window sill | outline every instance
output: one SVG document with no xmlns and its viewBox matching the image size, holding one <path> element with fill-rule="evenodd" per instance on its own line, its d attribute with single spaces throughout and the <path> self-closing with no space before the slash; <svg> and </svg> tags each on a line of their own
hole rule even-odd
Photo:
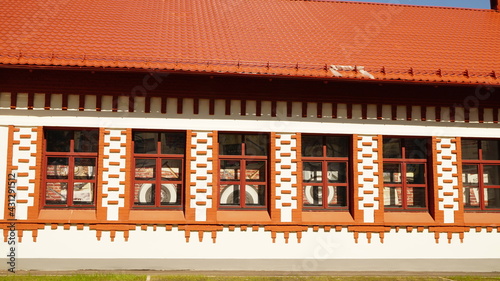
<svg viewBox="0 0 500 281">
<path fill-rule="evenodd" d="M 401 211 L 387 212 L 387 210 L 384 214 L 384 222 L 390 224 L 408 224 L 410 225 L 423 223 L 427 224 L 431 224 L 435 222 L 431 215 L 427 212 L 407 212 Z"/>
<path fill-rule="evenodd" d="M 141 209 L 143 210 L 131 210 L 129 214 L 129 221 L 154 222 L 160 222 L 164 223 L 175 222 L 180 222 L 185 221 L 184 211 L 180 210 L 147 210 Z"/>
<path fill-rule="evenodd" d="M 220 223 L 256 223 L 271 222 L 270 216 L 268 212 L 263 210 L 262 211 L 244 210 L 218 210 L 217 213 L 217 221 Z"/>
<path fill-rule="evenodd" d="M 85 222 L 90 221 L 96 221 L 96 210 L 89 210 L 67 209 L 41 209 L 38 218 L 40 220 L 46 220 L 52 222 L 57 222 L 61 221 L 66 222 L 77 222 L 81 221 Z"/>
<path fill-rule="evenodd" d="M 325 224 L 323 223 L 331 224 L 335 224 L 354 223 L 354 220 L 349 211 L 335 211 L 302 211 L 302 222 L 309 224 Z"/>
<path fill-rule="evenodd" d="M 467 225 L 477 225 L 475 224 L 484 225 L 489 225 L 487 226 L 495 225 L 500 223 L 500 213 L 496 212 L 495 213 L 491 212 L 490 213 L 482 211 L 480 212 L 470 212 L 466 211 L 465 213 L 464 211 L 464 224 Z"/>
</svg>

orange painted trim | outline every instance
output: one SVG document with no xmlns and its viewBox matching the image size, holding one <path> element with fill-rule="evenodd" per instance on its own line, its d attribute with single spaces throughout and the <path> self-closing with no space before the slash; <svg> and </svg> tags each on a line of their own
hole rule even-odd
<svg viewBox="0 0 500 281">
<path fill-rule="evenodd" d="M 437 145 L 440 141 L 436 136 L 432 136 L 431 141 L 431 150 L 432 156 L 430 162 L 432 169 L 428 169 L 431 174 L 429 176 L 433 181 L 429 181 L 428 188 L 428 202 L 429 208 L 428 206 L 429 211 L 433 218 L 437 223 L 444 223 L 444 212 L 439 210 L 439 190 L 443 188 L 439 184 L 438 179 L 439 175 L 437 170 L 438 160 L 438 153 Z"/>
<path fill-rule="evenodd" d="M 379 209 L 375 211 L 375 222 L 378 223 L 383 223 L 384 221 L 385 208 L 384 201 L 384 190 L 383 167 L 383 135 L 379 135 L 374 139 L 377 140 L 377 151 L 376 149 L 378 160 L 377 158 L 378 170 L 378 185 L 374 185 L 379 188 L 378 189 L 379 194 L 378 199 L 379 205 Z"/>
<path fill-rule="evenodd" d="M 269 152 L 269 161 L 270 165 L 269 180 L 268 185 L 269 191 L 268 196 L 269 194 L 269 206 L 268 208 L 272 222 L 279 223 L 281 222 L 281 210 L 276 207 L 277 201 L 279 199 L 277 195 L 277 187 L 280 183 L 277 183 L 277 176 L 276 165 L 278 160 L 276 157 L 277 150 L 276 143 L 277 139 L 281 136 L 274 132 L 271 132 L 269 136 L 270 143 Z"/>
<path fill-rule="evenodd" d="M 462 138 L 458 137 L 454 139 L 454 140 L 456 147 L 456 157 L 457 161 L 454 163 L 457 167 L 457 172 L 458 186 L 454 187 L 458 192 L 458 200 L 459 208 L 455 213 L 455 223 L 463 224 L 465 220 L 464 214 L 465 212 L 463 194 L 464 194 L 463 183 L 462 172 L 463 174 L 462 168 L 463 170 L 462 163 Z"/>
<path fill-rule="evenodd" d="M 44 127 L 40 126 L 32 129 L 32 132 L 35 132 L 37 137 L 35 143 L 36 145 L 35 149 L 36 151 L 34 156 L 35 158 L 35 166 L 30 166 L 30 169 L 33 169 L 35 172 L 34 189 L 33 194 L 33 206 L 30 206 L 28 210 L 28 219 L 34 219 L 38 218 L 41 206 L 40 202 L 43 196 L 41 185 L 42 174 L 43 152 L 43 128 Z"/>
<path fill-rule="evenodd" d="M 195 144 L 192 145 L 193 139 L 196 135 L 190 130 L 186 130 L 186 137 L 185 166 L 185 170 L 184 193 L 184 199 L 183 203 L 185 212 L 185 218 L 187 222 L 195 222 L 195 209 L 191 207 L 190 203 L 191 199 L 194 194 L 191 194 L 191 187 L 193 183 L 191 181 L 191 175 L 195 173 L 191 168 L 192 161 L 196 161 L 192 157 L 191 150 L 195 148 Z"/>
<path fill-rule="evenodd" d="M 10 125 L 9 127 L 8 125 L 8 137 L 7 158 L 7 172 L 6 179 L 7 179 L 5 192 L 4 217 L 6 220 L 11 219 L 15 219 L 15 217 L 11 217 L 8 208 L 9 208 L 8 204 L 9 200 L 8 192 L 9 188 L 9 174 L 13 174 L 12 173 L 15 168 L 12 163 L 13 159 L 13 142 L 14 126 Z M 17 180 L 17 176 L 16 174 L 16 178 Z M 17 187 L 17 182 L 16 185 Z"/>
<path fill-rule="evenodd" d="M 294 137 L 296 141 L 296 145 L 295 149 L 296 153 L 296 168 L 297 166 L 296 175 L 296 182 L 297 180 L 296 189 L 297 194 L 296 198 L 297 204 L 297 208 L 292 211 L 292 221 L 296 222 L 301 223 L 303 219 L 303 178 L 302 147 L 302 133 L 296 133 Z"/>
<path fill-rule="evenodd" d="M 99 128 L 99 134 L 98 157 L 98 167 L 97 172 L 98 170 L 97 177 L 98 175 L 97 181 L 96 204 L 95 202 L 96 207 L 96 211 L 97 221 L 106 221 L 107 217 L 107 207 L 103 207 L 103 190 L 102 186 L 106 183 L 103 181 L 104 161 L 105 157 L 104 153 L 105 143 L 105 135 L 111 133 L 104 128 Z"/>
<path fill-rule="evenodd" d="M 355 223 L 363 223 L 363 211 L 359 209 L 359 203 L 361 199 L 359 195 L 359 191 L 360 187 L 359 182 L 360 172 L 358 169 L 358 165 L 361 161 L 358 157 L 358 142 L 362 139 L 356 134 L 352 135 L 351 146 L 352 171 L 352 178 L 351 195 L 349 199 L 350 207 L 349 209 Z"/>
<path fill-rule="evenodd" d="M 132 162 L 133 158 L 132 131 L 131 127 L 124 130 L 126 131 L 122 131 L 122 135 L 125 135 L 125 151 L 126 155 L 125 155 L 120 158 L 125 159 L 125 165 L 124 169 L 125 173 L 124 194 L 120 194 L 120 198 L 124 198 L 124 206 L 119 209 L 119 219 L 124 220 L 129 220 L 130 213 L 132 206 L 132 201 L 131 197 L 133 192 L 133 175 L 132 168 L 133 170 Z M 110 165 L 113 163 L 109 163 Z"/>
</svg>

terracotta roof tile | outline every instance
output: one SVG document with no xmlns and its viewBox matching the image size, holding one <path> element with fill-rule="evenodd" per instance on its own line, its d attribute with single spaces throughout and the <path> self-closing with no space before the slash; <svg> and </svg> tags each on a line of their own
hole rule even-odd
<svg viewBox="0 0 500 281">
<path fill-rule="evenodd" d="M 334 77 L 328 69 L 329 65 L 348 66 L 362 66 L 377 79 L 396 79 L 425 82 L 480 83 L 500 84 L 500 13 L 492 10 L 465 9 L 334 1 L 245 0 L 123 0 L 119 1 L 105 0 L 55 0 L 47 2 L 32 0 L 19 1 L 2 0 L 0 28 L 0 65 L 36 65 L 162 69 L 173 70 L 324 77 Z M 358 71 L 340 71 L 340 78 L 369 79 Z"/>
</svg>

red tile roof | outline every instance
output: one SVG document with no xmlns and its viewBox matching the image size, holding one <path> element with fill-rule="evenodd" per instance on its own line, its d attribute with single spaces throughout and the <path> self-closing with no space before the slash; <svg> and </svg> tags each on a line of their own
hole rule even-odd
<svg viewBox="0 0 500 281">
<path fill-rule="evenodd" d="M 0 66 L 19 65 L 157 69 L 252 74 L 353 78 L 397 79 L 417 81 L 500 84 L 500 12 L 491 10 L 465 9 L 334 1 L 242 0 L 56 0 L 48 1 L 26 0 L 0 0 Z M 328 70 L 332 66 L 363 66 L 365 70 L 338 67 L 336 72 Z"/>
</svg>

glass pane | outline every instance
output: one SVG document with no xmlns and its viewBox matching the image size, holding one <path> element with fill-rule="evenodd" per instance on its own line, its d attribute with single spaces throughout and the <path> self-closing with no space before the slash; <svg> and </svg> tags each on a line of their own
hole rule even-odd
<svg viewBox="0 0 500 281">
<path fill-rule="evenodd" d="M 182 160 L 174 159 L 164 159 L 162 160 L 161 175 L 162 180 L 181 180 L 182 178 Z"/>
<path fill-rule="evenodd" d="M 401 195 L 402 188 L 400 187 L 384 187 L 384 205 L 387 207 L 402 207 L 402 193 Z"/>
<path fill-rule="evenodd" d="M 401 171 L 401 165 L 399 164 L 383 164 L 383 173 L 384 183 L 400 183 L 402 182 Z"/>
<path fill-rule="evenodd" d="M 462 158 L 465 159 L 479 159 L 479 142 L 476 140 L 471 140 L 463 139 L 462 142 Z"/>
<path fill-rule="evenodd" d="M 485 208 L 498 209 L 500 209 L 500 189 L 498 188 L 485 188 L 484 190 L 484 194 Z"/>
<path fill-rule="evenodd" d="M 46 204 L 66 204 L 67 200 L 67 183 L 56 183 L 48 182 L 46 186 L 46 194 L 45 198 L 46 200 Z"/>
<path fill-rule="evenodd" d="M 406 167 L 406 182 L 409 184 L 425 184 L 425 164 L 407 164 Z"/>
<path fill-rule="evenodd" d="M 239 180 L 240 178 L 240 161 L 236 160 L 221 160 L 220 163 L 220 180 L 223 181 Z"/>
<path fill-rule="evenodd" d="M 331 206 L 346 207 L 347 205 L 347 187 L 343 186 L 328 186 L 328 191 L 327 189 L 328 197 L 328 205 Z"/>
<path fill-rule="evenodd" d="M 264 161 L 247 161 L 246 164 L 246 180 L 249 181 L 253 181 L 264 182 L 266 179 L 266 162 Z"/>
<path fill-rule="evenodd" d="M 133 133 L 134 143 L 134 153 L 149 154 L 157 154 L 158 133 L 152 132 L 135 132 Z"/>
<path fill-rule="evenodd" d="M 245 201 L 246 205 L 253 206 L 264 206 L 265 204 L 265 185 L 246 185 L 245 188 Z"/>
<path fill-rule="evenodd" d="M 83 130 L 81 131 L 74 131 L 74 151 L 77 152 L 97 152 L 98 150 L 98 144 L 99 144 L 98 140 L 99 134 L 97 130 Z"/>
<path fill-rule="evenodd" d="M 307 183 L 318 183 L 322 182 L 322 163 L 320 162 L 303 162 L 303 181 Z"/>
<path fill-rule="evenodd" d="M 72 131 L 58 130 L 46 130 L 45 132 L 46 146 L 46 151 L 49 152 L 70 152 L 70 142 L 72 138 Z"/>
<path fill-rule="evenodd" d="M 94 158 L 75 158 L 74 169 L 74 179 L 95 179 L 95 175 L 96 159 Z"/>
<path fill-rule="evenodd" d="M 186 139 L 185 134 L 186 133 L 161 133 L 161 153 L 164 154 L 185 154 Z"/>
<path fill-rule="evenodd" d="M 426 195 L 425 188 L 423 187 L 408 187 L 407 190 L 407 206 L 410 208 L 414 207 L 418 207 L 421 208 L 426 207 Z"/>
<path fill-rule="evenodd" d="M 94 183 L 90 183 L 76 182 L 74 183 L 73 198 L 73 204 L 78 205 L 88 204 L 92 204 L 93 203 L 93 199 Z"/>
<path fill-rule="evenodd" d="M 155 203 L 155 184 L 147 183 L 137 183 L 139 184 L 135 184 L 134 191 L 134 203 L 137 205 L 154 205 Z"/>
<path fill-rule="evenodd" d="M 222 155 L 242 155 L 242 135 L 240 134 L 219 134 L 219 153 Z"/>
<path fill-rule="evenodd" d="M 156 161 L 155 159 L 136 159 L 135 172 L 135 179 L 138 180 L 153 180 L 155 179 Z"/>
<path fill-rule="evenodd" d="M 467 186 L 477 186 L 479 185 L 478 180 L 479 179 L 478 166 L 476 165 L 463 165 L 462 168 L 462 176 L 463 184 Z"/>
<path fill-rule="evenodd" d="M 161 205 L 180 205 L 181 203 L 181 185 L 179 184 L 162 184 L 160 196 Z"/>
<path fill-rule="evenodd" d="M 481 143 L 482 152 L 482 156 L 483 160 L 500 160 L 499 141 L 497 140 L 482 140 Z"/>
<path fill-rule="evenodd" d="M 426 159 L 428 156 L 427 152 L 427 148 L 428 140 L 425 138 L 406 138 L 408 139 L 404 139 L 405 143 L 405 157 L 411 159 Z"/>
<path fill-rule="evenodd" d="M 484 165 L 483 178 L 483 183 L 486 185 L 500 185 L 500 177 L 499 179 L 500 171 L 500 165 Z"/>
<path fill-rule="evenodd" d="M 302 139 L 302 156 L 307 157 L 322 157 L 323 155 L 323 137 L 321 136 L 303 136 Z"/>
<path fill-rule="evenodd" d="M 322 206 L 323 204 L 323 193 L 322 191 L 323 187 L 321 186 L 304 186 L 304 191 L 303 202 L 304 206 Z"/>
<path fill-rule="evenodd" d="M 268 139 L 268 135 L 264 134 L 261 134 L 257 135 L 245 135 L 245 155 L 264 156 L 268 155 L 267 154 L 267 150 L 269 142 Z"/>
<path fill-rule="evenodd" d="M 333 183 L 346 183 L 347 179 L 346 164 L 345 162 L 330 162 L 328 163 L 328 167 L 327 174 L 328 182 Z"/>
<path fill-rule="evenodd" d="M 326 137 L 327 156 L 330 157 L 348 157 L 349 151 L 349 138 L 347 137 Z"/>
<path fill-rule="evenodd" d="M 383 141 L 383 158 L 402 158 L 401 151 L 402 151 L 401 144 L 401 139 L 397 138 L 384 138 Z"/>
<path fill-rule="evenodd" d="M 471 188 L 473 187 L 464 187 L 464 206 L 468 208 L 479 208 L 480 206 L 479 188 L 477 187 Z"/>
<path fill-rule="evenodd" d="M 47 179 L 68 179 L 69 167 L 69 158 L 57 157 L 48 157 L 47 162 Z"/>
<path fill-rule="evenodd" d="M 239 206 L 240 202 L 240 186 L 238 185 L 221 185 L 220 190 L 220 205 L 234 205 Z"/>
</svg>

